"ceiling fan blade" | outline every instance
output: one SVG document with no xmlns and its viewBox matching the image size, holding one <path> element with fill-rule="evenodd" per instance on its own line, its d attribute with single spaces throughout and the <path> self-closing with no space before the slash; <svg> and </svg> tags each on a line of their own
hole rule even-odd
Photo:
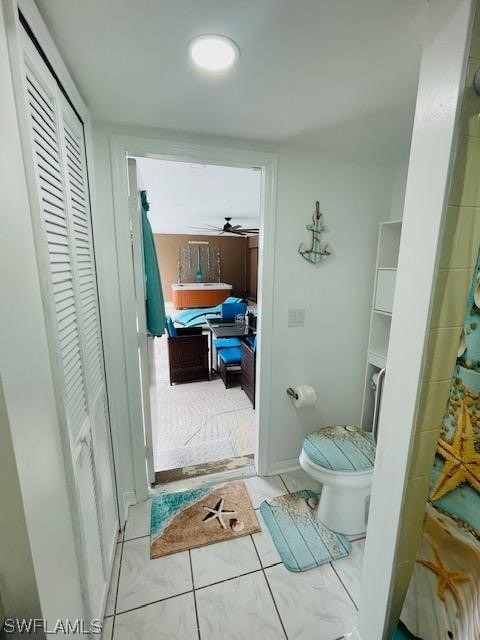
<svg viewBox="0 0 480 640">
<path fill-rule="evenodd" d="M 242 225 L 235 225 L 230 227 L 230 230 L 233 230 L 242 229 Z"/>
</svg>

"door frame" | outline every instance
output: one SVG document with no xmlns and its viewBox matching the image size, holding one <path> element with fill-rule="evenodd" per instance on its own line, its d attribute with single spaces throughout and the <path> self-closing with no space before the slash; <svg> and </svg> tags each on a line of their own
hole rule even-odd
<svg viewBox="0 0 480 640">
<path fill-rule="evenodd" d="M 155 479 L 152 439 L 151 417 L 149 349 L 149 340 L 153 342 L 153 338 L 148 335 L 145 304 L 146 296 L 145 288 L 143 228 L 140 194 L 137 181 L 137 163 L 135 158 L 127 158 L 128 174 L 128 187 L 129 211 L 131 234 L 131 254 L 135 283 L 136 310 L 138 321 L 137 333 L 138 345 L 138 358 L 141 376 L 142 408 L 143 406 L 142 419 L 145 447 L 145 453 L 147 469 L 147 483 L 154 483 Z"/>
<path fill-rule="evenodd" d="M 127 378 L 127 388 L 136 498 L 137 502 L 145 500 L 148 495 L 144 440 L 142 422 L 142 400 L 140 376 L 138 365 L 135 317 L 134 276 L 132 268 L 128 219 L 128 182 L 127 157 L 138 157 L 238 167 L 260 167 L 262 171 L 262 193 L 260 225 L 258 293 L 259 307 L 259 334 L 257 350 L 257 374 L 256 393 L 260 401 L 256 413 L 255 470 L 260 475 L 267 475 L 269 466 L 270 405 L 271 363 L 273 327 L 273 295 L 276 221 L 277 154 L 222 146 L 173 141 L 166 139 L 151 139 L 132 136 L 110 135 L 110 142 L 116 247 L 121 304 L 121 316 Z"/>
</svg>

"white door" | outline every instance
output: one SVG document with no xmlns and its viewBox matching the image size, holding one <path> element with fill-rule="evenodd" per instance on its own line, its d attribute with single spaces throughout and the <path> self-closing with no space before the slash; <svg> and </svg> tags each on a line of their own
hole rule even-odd
<svg viewBox="0 0 480 640">
<path fill-rule="evenodd" d="M 108 588 L 118 526 L 118 517 L 100 320 L 83 125 L 63 94 L 28 36 L 24 33 L 23 48 L 23 82 L 25 114 L 28 125 L 28 135 L 25 140 L 25 160 L 31 193 L 32 215 L 53 370 L 55 377 L 58 413 L 62 424 L 62 438 L 73 514 L 77 525 L 77 552 L 80 571 L 83 577 L 87 614 L 94 618 L 102 617 Z"/>
<path fill-rule="evenodd" d="M 149 335 L 147 329 L 145 299 L 146 301 L 143 249 L 143 239 L 141 215 L 141 203 L 137 180 L 137 169 L 135 160 L 129 157 L 128 162 L 129 209 L 131 237 L 132 259 L 134 275 L 138 353 L 142 399 L 142 410 L 145 451 L 148 479 L 151 484 L 155 483 L 155 475 L 153 455 L 152 430 L 152 415 L 151 410 L 156 408 L 154 369 L 154 354 L 153 337 Z"/>
</svg>

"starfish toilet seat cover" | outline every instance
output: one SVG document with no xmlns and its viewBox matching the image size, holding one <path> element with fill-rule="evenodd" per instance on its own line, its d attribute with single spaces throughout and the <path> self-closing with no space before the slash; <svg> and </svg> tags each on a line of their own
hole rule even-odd
<svg viewBox="0 0 480 640">
<path fill-rule="evenodd" d="M 303 451 L 313 463 L 333 471 L 370 471 L 374 466 L 375 456 L 375 443 L 371 433 L 362 431 L 357 427 L 347 426 L 329 426 L 321 429 L 307 436 L 303 443 Z"/>
</svg>

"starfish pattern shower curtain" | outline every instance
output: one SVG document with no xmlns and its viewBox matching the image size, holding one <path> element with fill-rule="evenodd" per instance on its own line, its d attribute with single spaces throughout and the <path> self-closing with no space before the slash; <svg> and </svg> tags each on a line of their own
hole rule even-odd
<svg viewBox="0 0 480 640">
<path fill-rule="evenodd" d="M 431 477 L 430 495 L 426 510 L 422 540 L 416 559 L 414 571 L 401 615 L 402 622 L 414 636 L 423 640 L 480 640 L 480 257 L 479 253 L 470 289 L 465 322 L 460 341 L 457 360 L 451 381 L 449 398 L 443 420 Z"/>
</svg>

